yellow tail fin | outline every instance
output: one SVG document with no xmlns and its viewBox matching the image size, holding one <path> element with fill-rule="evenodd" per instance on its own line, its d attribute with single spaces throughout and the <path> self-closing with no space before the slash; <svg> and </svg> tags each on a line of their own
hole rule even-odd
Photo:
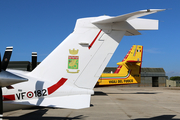
<svg viewBox="0 0 180 120">
<path fill-rule="evenodd" d="M 105 85 L 112 85 L 127 84 L 131 84 L 140 83 L 141 75 L 140 73 L 141 71 L 142 56 L 143 52 L 143 46 L 139 45 L 133 45 L 127 54 L 122 61 L 116 64 L 119 65 L 114 74 L 107 73 L 103 73 L 99 79 L 96 85 L 98 86 Z"/>
</svg>

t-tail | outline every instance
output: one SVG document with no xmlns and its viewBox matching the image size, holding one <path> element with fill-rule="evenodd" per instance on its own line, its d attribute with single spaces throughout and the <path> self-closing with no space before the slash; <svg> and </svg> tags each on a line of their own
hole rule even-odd
<svg viewBox="0 0 180 120">
<path fill-rule="evenodd" d="M 115 17 L 105 16 L 94 17 L 78 19 L 75 26 L 74 31 L 53 51 L 40 63 L 29 75 L 40 80 L 47 81 L 54 83 L 65 79 L 65 81 L 62 87 L 58 88 L 59 93 L 64 92 L 68 94 L 62 94 L 62 96 L 59 96 L 59 100 L 56 106 L 59 106 L 65 108 L 76 108 L 74 109 L 89 107 L 90 105 L 90 96 L 94 93 L 93 89 L 102 73 L 112 56 L 119 44 L 124 35 L 128 36 L 139 35 L 141 34 L 137 30 L 158 30 L 158 20 L 154 20 L 139 18 L 140 17 L 161 11 L 164 9 L 151 9 L 149 10 L 143 10 L 119 16 Z"/>
<path fill-rule="evenodd" d="M 28 79 L 28 82 L 20 83 L 13 85 L 15 91 L 19 91 L 19 87 L 21 92 L 16 93 L 16 95 L 13 94 L 13 101 L 6 101 L 8 102 L 26 105 L 46 106 L 64 108 L 70 108 L 75 109 L 86 108 L 90 106 L 90 96 L 94 93 L 93 89 L 102 73 L 119 44 L 124 35 L 130 36 L 135 35 L 140 35 L 139 30 L 158 30 L 158 20 L 154 20 L 138 18 L 147 15 L 161 11 L 164 9 L 150 9 L 148 10 L 143 10 L 119 16 L 115 17 L 106 16 L 94 17 L 78 19 L 76 23 L 74 31 L 53 51 L 30 73 L 26 73 L 22 75 L 23 72 L 13 71 L 9 71 L 12 73 L 22 77 Z M 5 95 L 12 94 L 12 90 L 11 93 L 7 91 Z"/>
<path fill-rule="evenodd" d="M 135 84 L 140 83 L 141 77 L 141 66 L 142 62 L 143 46 L 139 45 L 133 45 L 122 61 L 122 62 L 117 63 L 118 67 L 114 73 L 103 73 L 99 79 L 96 85 L 97 86 L 101 86 L 116 85 L 133 84 Z"/>
</svg>

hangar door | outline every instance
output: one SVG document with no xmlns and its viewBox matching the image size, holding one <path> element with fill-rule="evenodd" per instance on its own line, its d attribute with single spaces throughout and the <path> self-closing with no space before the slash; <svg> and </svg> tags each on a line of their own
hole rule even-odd
<svg viewBox="0 0 180 120">
<path fill-rule="evenodd" d="M 159 87 L 158 77 L 152 77 L 152 87 Z"/>
</svg>

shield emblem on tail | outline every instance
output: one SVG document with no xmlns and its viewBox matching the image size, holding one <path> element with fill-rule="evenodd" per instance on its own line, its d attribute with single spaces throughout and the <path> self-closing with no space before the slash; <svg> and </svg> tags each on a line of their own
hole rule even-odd
<svg viewBox="0 0 180 120">
<path fill-rule="evenodd" d="M 79 69 L 79 56 L 75 56 L 78 54 L 78 48 L 76 51 L 75 49 L 71 50 L 69 48 L 69 53 L 72 55 L 68 56 L 68 67 L 67 72 L 70 73 L 78 73 L 79 72 L 78 67 Z"/>
</svg>

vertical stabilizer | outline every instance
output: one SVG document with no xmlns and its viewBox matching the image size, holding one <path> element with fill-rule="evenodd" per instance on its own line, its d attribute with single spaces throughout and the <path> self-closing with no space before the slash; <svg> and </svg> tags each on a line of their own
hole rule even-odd
<svg viewBox="0 0 180 120">
<path fill-rule="evenodd" d="M 126 35 L 129 33 L 133 33 L 130 35 L 139 35 L 138 30 L 153 30 L 148 26 L 150 25 L 142 27 L 141 23 L 137 22 L 139 16 L 141 17 L 145 15 L 155 13 L 163 10 L 155 9 L 150 10 L 145 10 L 132 13 L 120 16 L 115 17 L 105 16 L 94 17 L 78 19 L 76 23 L 74 31 L 47 57 L 41 63 L 41 64 L 36 67 L 29 75 L 40 80 L 45 81 L 58 81 L 62 78 L 68 79 L 64 85 L 75 86 L 79 88 L 88 89 L 93 89 L 96 83 L 107 64 L 115 51 L 124 35 Z M 158 27 L 156 23 L 159 21 L 153 22 L 149 20 L 143 19 L 143 24 L 151 24 L 156 26 L 156 30 Z"/>
</svg>

